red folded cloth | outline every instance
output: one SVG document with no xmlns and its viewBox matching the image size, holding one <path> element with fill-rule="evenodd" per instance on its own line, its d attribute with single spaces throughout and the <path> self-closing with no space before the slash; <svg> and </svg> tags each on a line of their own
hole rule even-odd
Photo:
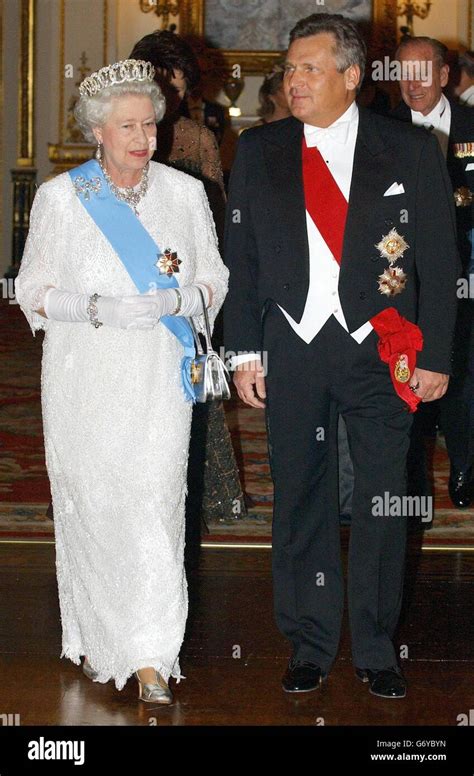
<svg viewBox="0 0 474 776">
<path fill-rule="evenodd" d="M 420 328 L 400 315 L 395 308 L 389 307 L 369 320 L 379 337 L 378 349 L 381 360 L 389 365 L 390 375 L 397 394 L 407 403 L 410 412 L 415 412 L 421 399 L 409 386 L 409 381 L 416 367 L 416 352 L 423 349 L 423 338 Z"/>
</svg>

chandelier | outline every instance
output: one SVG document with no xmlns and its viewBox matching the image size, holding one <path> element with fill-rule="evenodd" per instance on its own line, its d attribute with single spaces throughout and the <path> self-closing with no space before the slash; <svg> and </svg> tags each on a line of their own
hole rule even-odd
<svg viewBox="0 0 474 776">
<path fill-rule="evenodd" d="M 167 29 L 170 15 L 177 16 L 180 10 L 179 6 L 179 2 L 158 2 L 158 0 L 139 0 L 141 11 L 145 13 L 153 12 L 159 17 L 163 17 L 163 27 Z"/>
<path fill-rule="evenodd" d="M 399 16 L 405 16 L 407 22 L 406 27 L 401 28 L 402 32 L 407 31 L 410 36 L 414 35 L 413 21 L 415 16 L 423 20 L 427 18 L 432 4 L 432 0 L 423 0 L 423 2 L 415 2 L 412 0 L 397 0 L 396 15 Z"/>
</svg>

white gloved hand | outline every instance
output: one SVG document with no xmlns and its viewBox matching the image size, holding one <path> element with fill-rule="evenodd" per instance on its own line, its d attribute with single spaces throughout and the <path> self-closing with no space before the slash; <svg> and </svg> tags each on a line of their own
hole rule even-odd
<svg viewBox="0 0 474 776">
<path fill-rule="evenodd" d="M 122 297 L 99 296 L 96 302 L 97 318 L 102 324 L 117 328 L 128 329 L 151 329 L 157 324 L 162 316 L 172 314 L 177 307 L 178 297 L 174 289 L 157 289 L 147 294 Z M 45 294 L 43 305 L 47 317 L 53 320 L 69 322 L 88 322 L 90 318 L 87 308 L 89 304 L 90 296 L 86 294 L 72 293 L 51 287 Z M 190 316 L 200 313 L 202 309 L 198 286 L 188 286 L 178 289 L 182 300 L 179 315 Z M 209 292 L 205 285 L 201 286 L 204 293 L 205 303 L 209 303 Z"/>
<path fill-rule="evenodd" d="M 161 316 L 176 308 L 176 294 L 172 293 L 167 296 L 136 295 L 125 297 L 114 297 L 100 296 L 97 300 L 97 318 L 102 324 L 117 328 L 128 329 L 151 329 L 157 324 Z M 45 295 L 43 306 L 47 317 L 56 321 L 75 322 L 89 322 L 90 318 L 87 308 L 91 297 L 87 294 L 72 293 L 58 289 L 50 288 Z"/>
<path fill-rule="evenodd" d="M 136 295 L 124 297 L 99 297 L 96 302 L 97 310 L 97 318 L 105 325 L 123 329 L 151 329 L 155 327 L 159 320 L 159 316 L 156 304 L 150 304 L 150 300 L 146 296 Z"/>
<path fill-rule="evenodd" d="M 195 285 L 180 287 L 177 289 L 181 297 L 181 306 L 177 314 L 178 316 L 191 317 L 202 313 L 202 303 L 199 288 L 202 290 L 206 307 L 209 305 L 209 290 L 205 284 L 197 284 Z M 164 305 L 162 315 L 170 314 L 176 309 L 178 297 L 176 293 L 173 289 L 156 289 L 148 293 L 156 298 L 158 303 Z"/>
<path fill-rule="evenodd" d="M 109 298 L 105 300 L 117 301 L 121 302 L 120 315 L 127 320 L 131 314 L 132 320 L 124 328 L 143 328 L 151 315 L 155 326 L 162 316 L 172 315 L 178 306 L 178 295 L 174 289 L 154 289 L 147 294 L 139 296 L 122 297 L 119 301 Z M 178 291 L 181 298 L 181 305 L 177 315 L 188 317 L 202 313 L 202 306 L 201 297 L 197 285 L 191 286 L 179 287 Z M 209 302 L 209 291 L 205 285 L 200 285 L 204 296 L 204 302 L 207 306 Z M 97 300 L 98 312 L 98 319 L 101 320 L 101 297 Z M 127 305 L 131 310 L 127 310 Z M 134 315 L 138 316 L 135 320 Z"/>
</svg>

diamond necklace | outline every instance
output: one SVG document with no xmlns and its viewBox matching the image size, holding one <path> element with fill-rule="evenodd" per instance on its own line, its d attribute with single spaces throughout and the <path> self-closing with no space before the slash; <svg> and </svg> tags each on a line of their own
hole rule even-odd
<svg viewBox="0 0 474 776">
<path fill-rule="evenodd" d="M 137 207 L 141 199 L 146 193 L 148 186 L 148 179 L 149 161 L 143 169 L 139 187 L 135 192 L 134 187 L 128 187 L 120 188 L 114 183 L 104 167 L 101 161 L 99 161 L 100 166 L 106 180 L 112 193 L 120 200 L 131 206 L 138 217 Z"/>
</svg>

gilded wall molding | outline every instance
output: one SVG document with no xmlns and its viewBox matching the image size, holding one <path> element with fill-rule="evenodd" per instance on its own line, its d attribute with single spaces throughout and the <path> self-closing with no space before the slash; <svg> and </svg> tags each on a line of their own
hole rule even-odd
<svg viewBox="0 0 474 776">
<path fill-rule="evenodd" d="M 20 0 L 20 47 L 18 109 L 18 130 L 17 167 L 34 167 L 34 74 L 35 36 L 35 0 Z"/>
<path fill-rule="evenodd" d="M 66 63 L 65 43 L 66 39 L 66 0 L 60 0 L 59 7 L 59 51 L 58 92 L 59 96 L 58 127 L 58 143 L 48 143 L 48 158 L 55 165 L 52 176 L 78 165 L 91 158 L 93 146 L 84 142 L 80 143 L 74 143 L 68 142 L 65 130 L 67 122 L 66 109 L 65 80 L 64 76 Z M 102 34 L 101 38 L 102 46 L 102 66 L 109 64 L 108 59 L 109 15 L 110 0 L 102 0 Z"/>
<path fill-rule="evenodd" d="M 0 56 L 0 118 L 3 127 L 4 125 L 5 116 L 4 111 L 4 93 L 3 70 L 3 56 Z M 3 168 L 4 164 L 3 149 L 3 133 L 0 132 L 0 180 L 4 180 L 3 176 L 4 174 Z M 0 198 L 0 245 L 3 251 L 3 195 Z M 0 0 L 0 43 L 2 51 L 4 46 L 3 35 L 3 0 Z"/>
<path fill-rule="evenodd" d="M 29 218 L 35 190 L 36 175 L 35 162 L 34 108 L 35 70 L 35 0 L 20 0 L 19 10 L 20 14 L 20 48 L 18 82 L 18 107 L 17 152 L 16 166 L 11 172 L 13 202 L 11 263 L 5 274 L 5 278 L 15 278 L 18 272 L 29 228 Z"/>
<path fill-rule="evenodd" d="M 472 50 L 474 46 L 473 33 L 473 4 L 472 0 L 468 0 L 468 39 L 467 37 L 468 43 L 468 48 Z"/>
</svg>

